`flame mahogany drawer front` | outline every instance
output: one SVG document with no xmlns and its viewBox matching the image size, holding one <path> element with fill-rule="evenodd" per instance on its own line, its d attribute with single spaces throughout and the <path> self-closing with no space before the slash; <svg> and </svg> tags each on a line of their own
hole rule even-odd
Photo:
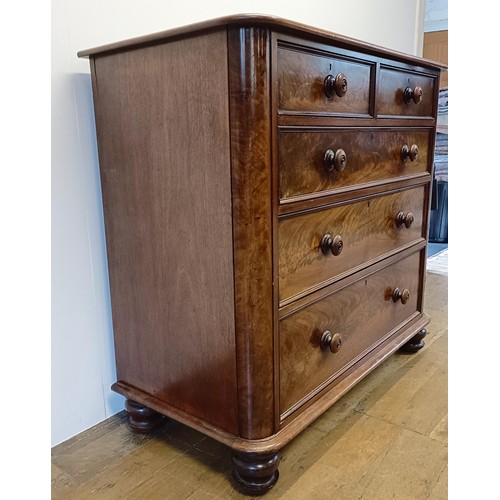
<svg viewBox="0 0 500 500">
<path fill-rule="evenodd" d="M 358 59 L 341 58 L 332 54 L 327 56 L 295 50 L 291 48 L 279 47 L 277 60 L 278 72 L 278 81 L 279 109 L 286 111 L 301 111 L 325 114 L 370 115 L 370 99 L 371 77 L 374 65 Z"/>
<path fill-rule="evenodd" d="M 256 15 L 234 15 L 82 51 L 78 55 L 90 58 L 110 285 L 117 380 L 112 389 L 125 397 L 130 427 L 144 433 L 162 424 L 167 415 L 231 447 L 235 482 L 247 492 L 260 494 L 277 483 L 280 450 L 368 373 L 399 348 L 416 353 L 422 346 L 429 318 L 421 308 L 437 105 L 437 82 L 442 65 L 280 18 Z"/>
<path fill-rule="evenodd" d="M 421 286 L 420 269 L 424 255 L 418 252 L 374 273 L 362 277 L 357 281 L 282 319 L 280 323 L 280 415 L 283 420 L 351 368 L 400 326 L 416 315 L 419 308 L 419 291 Z M 402 300 L 398 295 L 399 290 L 405 294 Z"/>
<path fill-rule="evenodd" d="M 436 79 L 427 76 L 423 74 L 391 68 L 381 68 L 377 89 L 377 112 L 378 116 L 390 115 L 399 116 L 431 117 L 435 116 L 435 107 L 437 104 L 435 98 L 435 87 L 437 83 Z"/>
<path fill-rule="evenodd" d="M 361 266 L 365 266 L 401 248 L 415 243 L 424 238 L 423 225 L 423 217 L 426 188 L 419 187 L 394 193 L 369 198 L 364 200 L 323 209 L 301 215 L 286 216 L 279 221 L 279 296 L 282 303 L 317 289 Z M 331 235 L 331 242 L 326 236 Z"/>
<path fill-rule="evenodd" d="M 319 130 L 307 130 L 281 129 L 279 135 L 279 162 L 280 200 L 285 201 L 296 198 L 312 197 L 340 191 L 354 186 L 387 181 L 430 172 L 429 151 L 433 129 L 397 129 L 393 130 L 356 128 L 350 129 L 331 129 L 326 127 Z"/>
</svg>

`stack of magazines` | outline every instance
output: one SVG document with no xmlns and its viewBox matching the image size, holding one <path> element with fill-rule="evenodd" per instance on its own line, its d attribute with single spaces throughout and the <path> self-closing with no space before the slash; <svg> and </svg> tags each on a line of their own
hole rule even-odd
<svg viewBox="0 0 500 500">
<path fill-rule="evenodd" d="M 445 88 L 440 89 L 439 93 L 438 106 L 438 115 L 448 114 L 448 87 L 443 87 Z"/>
<path fill-rule="evenodd" d="M 435 166 L 435 177 L 437 181 L 448 181 L 448 134 L 438 132 L 436 135 L 435 154 L 434 160 Z M 448 105 L 448 87 L 445 87 L 441 89 L 440 88 L 438 106 L 438 122 L 445 122 L 447 125 Z"/>
</svg>

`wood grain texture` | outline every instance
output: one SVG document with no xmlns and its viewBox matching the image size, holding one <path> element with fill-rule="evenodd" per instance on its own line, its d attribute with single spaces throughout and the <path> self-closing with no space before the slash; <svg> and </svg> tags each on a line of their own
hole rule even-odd
<svg viewBox="0 0 500 500">
<path fill-rule="evenodd" d="M 291 301 L 287 301 L 279 310 L 279 318 L 284 318 L 307 306 L 311 303 L 315 302 L 341 289 L 354 283 L 365 276 L 368 272 L 373 273 L 393 264 L 400 260 L 409 256 L 416 252 L 426 248 L 427 242 L 423 239 L 419 239 L 417 243 L 406 246 L 402 249 L 381 260 L 378 260 L 367 268 L 361 268 L 343 278 L 315 291 Z M 425 280 L 421 279 L 422 284 Z M 418 309 L 423 310 L 421 306 Z"/>
<path fill-rule="evenodd" d="M 132 411 L 170 416 L 232 448 L 246 462 L 237 466 L 240 482 L 248 483 L 255 469 L 272 458 L 265 485 L 276 483 L 277 452 L 427 324 L 429 319 L 422 309 L 425 255 L 439 65 L 268 16 L 231 16 L 82 52 L 91 55 L 107 237 L 118 377 L 113 389 L 138 404 Z M 327 148 L 347 154 L 347 166 L 332 153 L 329 157 L 337 172 L 325 173 L 323 162 Z M 419 158 L 413 162 L 400 159 L 403 144 L 419 146 Z M 347 79 L 347 92 L 334 82 L 325 95 L 324 79 L 341 73 Z M 419 102 L 404 102 L 405 87 L 423 88 L 423 101 Z M 318 334 L 332 330 L 323 340 L 325 350 L 320 349 Z M 145 494 L 153 494 L 158 482 L 150 484 Z"/>
<path fill-rule="evenodd" d="M 426 76 L 414 72 L 382 67 L 380 71 L 377 88 L 377 116 L 402 116 L 425 117 L 436 117 L 437 112 L 437 108 L 434 96 L 437 82 L 437 78 L 432 76 Z M 419 85 L 423 91 L 422 99 L 420 103 L 416 104 L 412 101 L 406 103 L 404 99 L 404 92 L 407 87 L 413 89 Z"/>
<path fill-rule="evenodd" d="M 380 129 L 333 129 L 325 128 L 314 130 L 291 128 L 286 129 L 282 128 L 279 135 L 280 199 L 284 199 L 326 191 L 337 192 L 346 187 L 396 179 L 430 171 L 428 147 L 433 129 L 396 129 L 392 130 Z M 347 158 L 345 170 L 328 172 L 324 165 L 324 153 L 329 149 L 335 151 L 341 148 L 345 151 Z M 415 161 L 403 160 L 401 156 L 401 148 L 405 143 L 410 147 L 414 144 L 418 145 L 419 155 Z"/>
<path fill-rule="evenodd" d="M 244 438 L 255 439 L 265 438 L 274 432 L 274 366 L 272 233 L 271 188 L 271 150 L 270 81 L 269 63 L 270 53 L 270 35 L 268 31 L 255 28 L 228 31 L 232 184 L 235 278 L 236 350 L 238 374 L 239 435 Z"/>
<path fill-rule="evenodd" d="M 94 92 L 112 305 L 118 380 L 141 389 L 156 398 L 230 432 L 237 433 L 237 399 L 235 347 L 230 165 L 228 119 L 226 33 L 220 32 L 182 41 L 96 58 Z M 203 75 L 205 84 L 202 89 L 192 83 L 198 75 Z"/>
<path fill-rule="evenodd" d="M 283 451 L 284 460 L 280 463 L 280 478 L 269 497 L 302 499 L 319 498 L 427 498 L 446 500 L 447 450 L 447 276 L 429 274 L 426 305 L 432 319 L 428 345 L 417 356 L 393 355 L 293 440 Z M 214 440 L 172 420 L 152 437 L 132 435 L 127 428 L 126 415 L 120 413 L 52 449 L 53 476 L 52 483 L 52 499 L 88 499 L 147 498 L 188 498 L 199 500 L 215 497 L 235 500 L 242 498 L 227 479 L 231 473 L 231 451 Z"/>
<path fill-rule="evenodd" d="M 402 127 L 415 128 L 415 126 L 433 128 L 436 120 L 432 117 L 420 117 L 416 118 L 412 116 L 395 116 L 385 115 L 378 117 L 374 117 L 335 115 L 303 114 L 295 113 L 286 113 L 282 112 L 277 117 L 278 125 L 283 127 L 294 126 L 309 127 L 313 128 L 320 127 L 339 127 L 343 128 L 350 127 L 386 127 L 384 128 Z"/>
<path fill-rule="evenodd" d="M 290 111 L 305 111 L 323 114 L 368 115 L 370 110 L 371 75 L 374 65 L 370 63 L 341 59 L 332 55 L 328 57 L 283 47 L 279 47 L 277 58 L 278 86 L 278 100 L 280 109 Z M 346 94 L 342 97 L 335 96 L 329 99 L 325 94 L 324 87 L 324 81 L 328 74 L 335 76 L 339 73 L 343 73 L 348 80 L 348 88 Z"/>
<path fill-rule="evenodd" d="M 337 206 L 297 216 L 291 216 L 281 219 L 279 225 L 279 247 L 280 251 L 279 276 L 280 299 L 281 303 L 324 286 L 339 277 L 342 273 L 351 272 L 357 267 L 367 265 L 406 245 L 416 242 L 424 236 L 422 224 L 425 192 L 424 186 L 412 189 L 367 199 L 359 202 Z M 327 233 L 341 236 L 344 244 L 343 252 L 337 256 L 323 254 L 320 247 L 322 237 Z M 396 216 L 400 211 L 413 213 L 415 218 L 413 225 L 409 228 L 396 226 Z"/>
<path fill-rule="evenodd" d="M 280 362 L 281 379 L 280 402 L 281 413 L 285 414 L 300 401 L 313 396 L 358 360 L 396 328 L 417 312 L 419 291 L 419 273 L 421 254 L 416 253 L 341 290 L 282 320 L 280 326 Z M 335 353 L 320 348 L 321 335 L 325 330 L 341 334 L 342 344 L 339 351 Z M 396 303 L 391 299 L 392 291 L 397 287 L 403 287 L 410 290 L 410 298 L 406 304 Z"/>
<path fill-rule="evenodd" d="M 330 206 L 351 201 L 355 199 L 367 198 L 371 196 L 376 196 L 384 192 L 393 192 L 421 186 L 429 186 L 433 177 L 427 172 L 406 177 L 395 178 L 385 181 L 381 181 L 358 186 L 346 187 L 338 191 L 325 191 L 284 200 L 278 205 L 277 210 L 279 216 L 290 216 L 295 213 L 304 213 L 322 207 Z"/>
</svg>

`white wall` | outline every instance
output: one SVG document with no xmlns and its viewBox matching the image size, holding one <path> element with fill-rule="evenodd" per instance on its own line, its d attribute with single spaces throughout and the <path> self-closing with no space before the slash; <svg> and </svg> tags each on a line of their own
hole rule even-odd
<svg viewBox="0 0 500 500">
<path fill-rule="evenodd" d="M 228 0 L 167 2 L 159 0 L 53 0 L 52 5 L 52 419 L 52 445 L 58 444 L 123 409 L 123 399 L 108 389 L 115 380 L 111 315 L 98 165 L 88 60 L 77 59 L 76 52 L 80 50 L 193 22 L 229 14 L 247 12 L 271 14 L 319 27 L 411 54 L 421 54 L 425 0 L 350 0 L 346 2 L 333 2 L 329 0 L 310 0 L 304 3 L 285 0 Z"/>
</svg>

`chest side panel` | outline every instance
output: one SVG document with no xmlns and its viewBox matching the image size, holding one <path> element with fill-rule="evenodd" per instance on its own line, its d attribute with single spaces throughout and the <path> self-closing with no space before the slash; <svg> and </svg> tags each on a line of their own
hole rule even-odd
<svg viewBox="0 0 500 500">
<path fill-rule="evenodd" d="M 141 390 L 168 404 L 232 433 L 237 433 L 237 423 L 231 194 L 227 84 L 227 41 L 225 29 L 210 34 L 96 58 L 94 62 L 94 91 L 116 352 L 118 380 Z"/>
</svg>

